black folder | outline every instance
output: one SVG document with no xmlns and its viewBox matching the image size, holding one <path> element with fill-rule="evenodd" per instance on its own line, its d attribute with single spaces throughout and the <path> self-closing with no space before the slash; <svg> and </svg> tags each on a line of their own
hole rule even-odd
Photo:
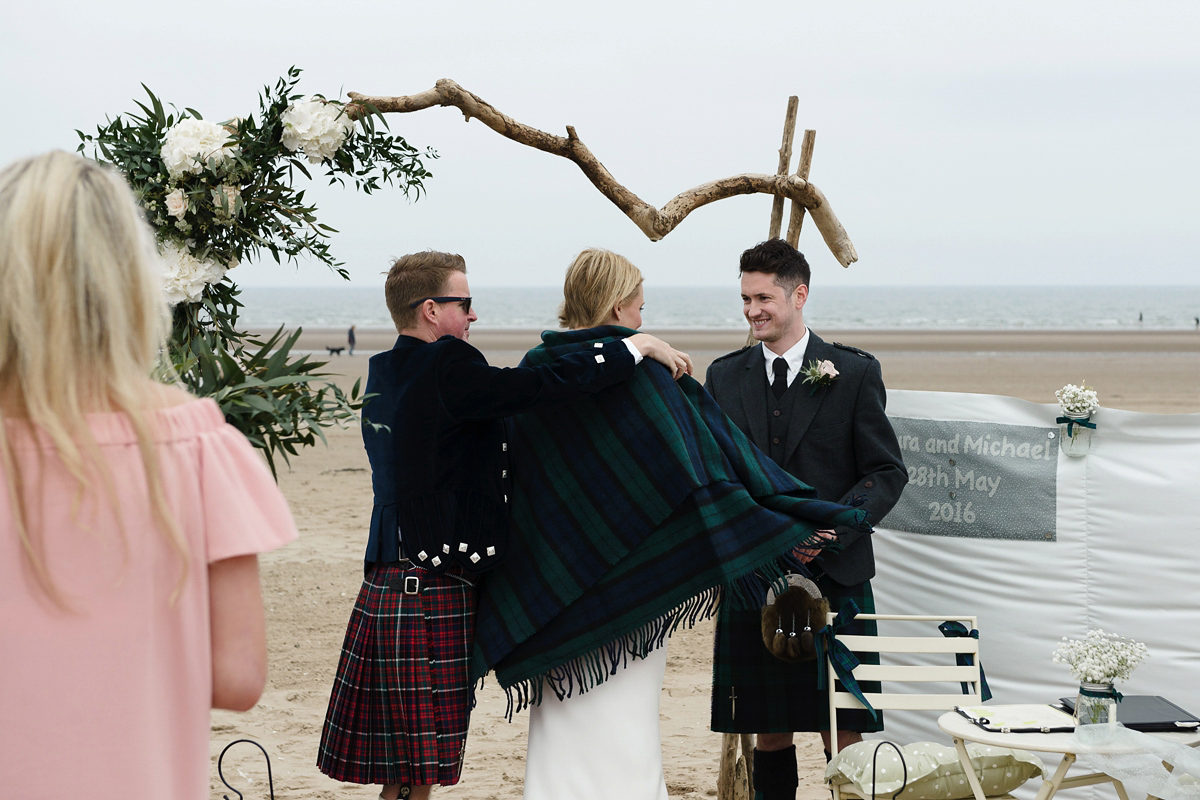
<svg viewBox="0 0 1200 800">
<path fill-rule="evenodd" d="M 1135 730 L 1147 732 L 1196 731 L 1200 726 L 1200 719 L 1171 702 L 1160 696 L 1136 695 L 1125 695 L 1116 708 L 1117 721 L 1126 727 Z M 1076 697 L 1060 698 L 1060 703 L 1068 712 L 1073 713 Z"/>
</svg>

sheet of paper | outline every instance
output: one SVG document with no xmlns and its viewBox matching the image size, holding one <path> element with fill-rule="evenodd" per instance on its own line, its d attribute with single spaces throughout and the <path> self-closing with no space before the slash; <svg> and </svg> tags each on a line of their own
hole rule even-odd
<svg viewBox="0 0 1200 800">
<path fill-rule="evenodd" d="M 1045 704 L 1014 704 L 1016 705 L 966 706 L 958 707 L 967 717 L 980 724 L 994 729 L 1005 728 L 1017 729 L 1073 728 L 1074 722 L 1071 715 L 1055 707 Z"/>
</svg>

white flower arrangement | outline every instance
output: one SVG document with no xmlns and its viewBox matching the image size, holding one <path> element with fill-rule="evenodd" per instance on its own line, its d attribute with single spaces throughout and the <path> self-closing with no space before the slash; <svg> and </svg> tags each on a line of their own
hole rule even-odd
<svg viewBox="0 0 1200 800">
<path fill-rule="evenodd" d="M 355 123 L 345 112 L 343 106 L 329 102 L 313 94 L 295 102 L 280 116 L 283 128 L 281 139 L 283 146 L 293 152 L 302 151 L 311 163 L 320 163 L 332 157 L 355 129 Z"/>
<path fill-rule="evenodd" d="M 238 148 L 233 145 L 233 137 L 228 129 L 219 124 L 205 120 L 190 118 L 184 118 L 172 126 L 164 136 L 160 155 L 170 177 L 177 180 L 191 174 L 199 174 L 206 168 L 215 173 L 221 170 L 228 160 L 238 155 Z"/>
<path fill-rule="evenodd" d="M 1089 417 L 1099 409 L 1100 405 L 1096 391 L 1085 384 L 1081 385 L 1067 384 L 1055 393 L 1061 409 L 1064 416 L 1075 417 Z"/>
<path fill-rule="evenodd" d="M 200 302 L 204 288 L 221 280 L 225 276 L 226 268 L 211 260 L 202 260 L 195 257 L 187 247 L 170 241 L 161 243 L 160 249 L 164 270 L 164 290 L 169 303 L 173 306 L 183 302 Z"/>
<path fill-rule="evenodd" d="M 1075 678 L 1082 683 L 1109 684 L 1129 678 L 1136 667 L 1149 655 L 1146 645 L 1099 629 L 1090 629 L 1083 640 L 1070 640 L 1064 637 L 1053 655 L 1053 662 L 1067 664 Z"/>
<path fill-rule="evenodd" d="M 294 341 L 281 330 L 264 342 L 239 329 L 237 288 L 225 273 L 242 262 L 270 254 L 276 261 L 312 258 L 348 279 L 349 274 L 331 252 L 328 241 L 333 229 L 318 222 L 318 210 L 293 181 L 310 173 L 300 158 L 321 162 L 325 177 L 368 194 L 390 184 L 419 197 L 429 176 L 422 158 L 437 158 L 432 150 L 421 153 L 386 128 L 377 109 L 355 108 L 353 123 L 339 104 L 307 99 L 296 90 L 302 72 L 294 67 L 260 94 L 259 112 L 216 123 L 200 119 L 198 112 L 165 104 L 148 88 L 139 112 L 110 117 L 91 134 L 80 131 L 79 151 L 121 170 L 136 194 L 156 235 L 165 294 L 173 307 L 171 340 L 164 355 L 183 381 L 195 394 L 215 398 L 229 419 L 262 450 L 273 471 L 277 454 L 287 457 L 320 438 L 319 428 L 358 419 L 363 400 L 357 387 L 348 393 L 322 379 L 307 356 L 293 357 Z M 285 109 L 289 111 L 288 148 L 283 143 Z M 200 339 L 211 352 L 192 347 Z"/>
</svg>

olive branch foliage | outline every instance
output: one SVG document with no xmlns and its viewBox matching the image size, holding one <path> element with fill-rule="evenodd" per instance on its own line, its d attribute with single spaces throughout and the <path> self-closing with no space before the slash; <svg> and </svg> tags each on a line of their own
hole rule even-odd
<svg viewBox="0 0 1200 800">
<path fill-rule="evenodd" d="M 161 155 L 164 137 L 181 119 L 203 117 L 194 108 L 168 109 L 144 83 L 147 102 L 134 101 L 140 110 L 111 118 L 92 135 L 78 130 L 79 150 L 122 171 L 142 206 L 159 242 L 185 246 L 196 258 L 230 266 L 269 254 L 278 262 L 314 258 L 348 280 L 350 275 L 329 249 L 329 236 L 338 231 L 318 221 L 316 207 L 295 184 L 298 174 L 312 180 L 311 167 L 321 167 L 330 184 L 350 185 L 368 195 L 386 186 L 397 186 L 409 199 L 418 200 L 429 176 L 423 160 L 438 158 L 432 149 L 420 152 L 389 130 L 384 116 L 368 104 L 343 108 L 356 120 L 355 130 L 333 156 L 318 165 L 308 165 L 302 152 L 292 152 L 282 145 L 283 113 L 304 94 L 295 91 L 302 70 L 293 67 L 261 92 L 259 114 L 222 122 L 234 141 L 226 157 L 195 174 L 171 177 Z M 261 450 L 274 473 L 277 455 L 287 461 L 299 448 L 326 440 L 322 428 L 355 421 L 365 400 L 358 380 L 348 393 L 329 381 L 329 374 L 319 370 L 326 364 L 291 352 L 302 331 L 286 332 L 283 327 L 265 339 L 239 329 L 239 289 L 228 275 L 205 288 L 199 302 L 181 302 L 174 306 L 171 337 L 159 377 L 177 375 L 195 395 L 215 399 L 227 419 Z M 166 213 L 166 195 L 181 189 L 190 209 L 185 220 L 175 220 Z M 234 186 L 240 195 L 233 201 L 216 187 Z"/>
</svg>

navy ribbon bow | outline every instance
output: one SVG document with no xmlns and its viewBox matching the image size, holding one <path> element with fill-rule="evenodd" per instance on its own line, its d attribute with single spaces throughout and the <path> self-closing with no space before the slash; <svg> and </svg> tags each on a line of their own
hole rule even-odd
<svg viewBox="0 0 1200 800">
<path fill-rule="evenodd" d="M 823 689 L 828 686 L 827 663 L 831 662 L 837 679 L 842 683 L 844 689 L 850 693 L 861 703 L 874 719 L 878 720 L 878 714 L 866 699 L 852 671 L 862 663 L 845 644 L 836 638 L 837 634 L 849 625 L 860 611 L 854 600 L 848 600 L 842 607 L 832 623 L 825 625 L 816 635 L 817 661 L 817 687 Z"/>
<path fill-rule="evenodd" d="M 1101 691 L 1096 691 L 1084 688 L 1082 685 L 1077 692 L 1082 696 L 1093 698 L 1106 698 L 1110 697 L 1115 699 L 1119 704 L 1123 699 L 1123 694 L 1116 690 L 1115 687 L 1109 687 Z"/>
<path fill-rule="evenodd" d="M 964 625 L 956 621 L 948 621 L 939 625 L 939 629 L 945 637 L 951 638 L 958 637 L 967 637 L 979 640 L 979 634 L 978 630 L 973 629 L 968 632 Z M 980 695 L 983 702 L 990 700 L 992 696 L 981 663 L 979 668 L 980 678 Z M 958 666 L 974 666 L 974 656 L 969 653 L 956 653 L 956 662 Z M 968 694 L 970 690 L 969 682 L 961 682 L 962 694 Z"/>
<path fill-rule="evenodd" d="M 1064 416 L 1056 418 L 1056 423 L 1067 425 L 1067 436 L 1073 436 L 1073 426 L 1077 425 L 1081 427 L 1095 430 L 1098 426 L 1086 419 L 1080 419 Z"/>
</svg>

